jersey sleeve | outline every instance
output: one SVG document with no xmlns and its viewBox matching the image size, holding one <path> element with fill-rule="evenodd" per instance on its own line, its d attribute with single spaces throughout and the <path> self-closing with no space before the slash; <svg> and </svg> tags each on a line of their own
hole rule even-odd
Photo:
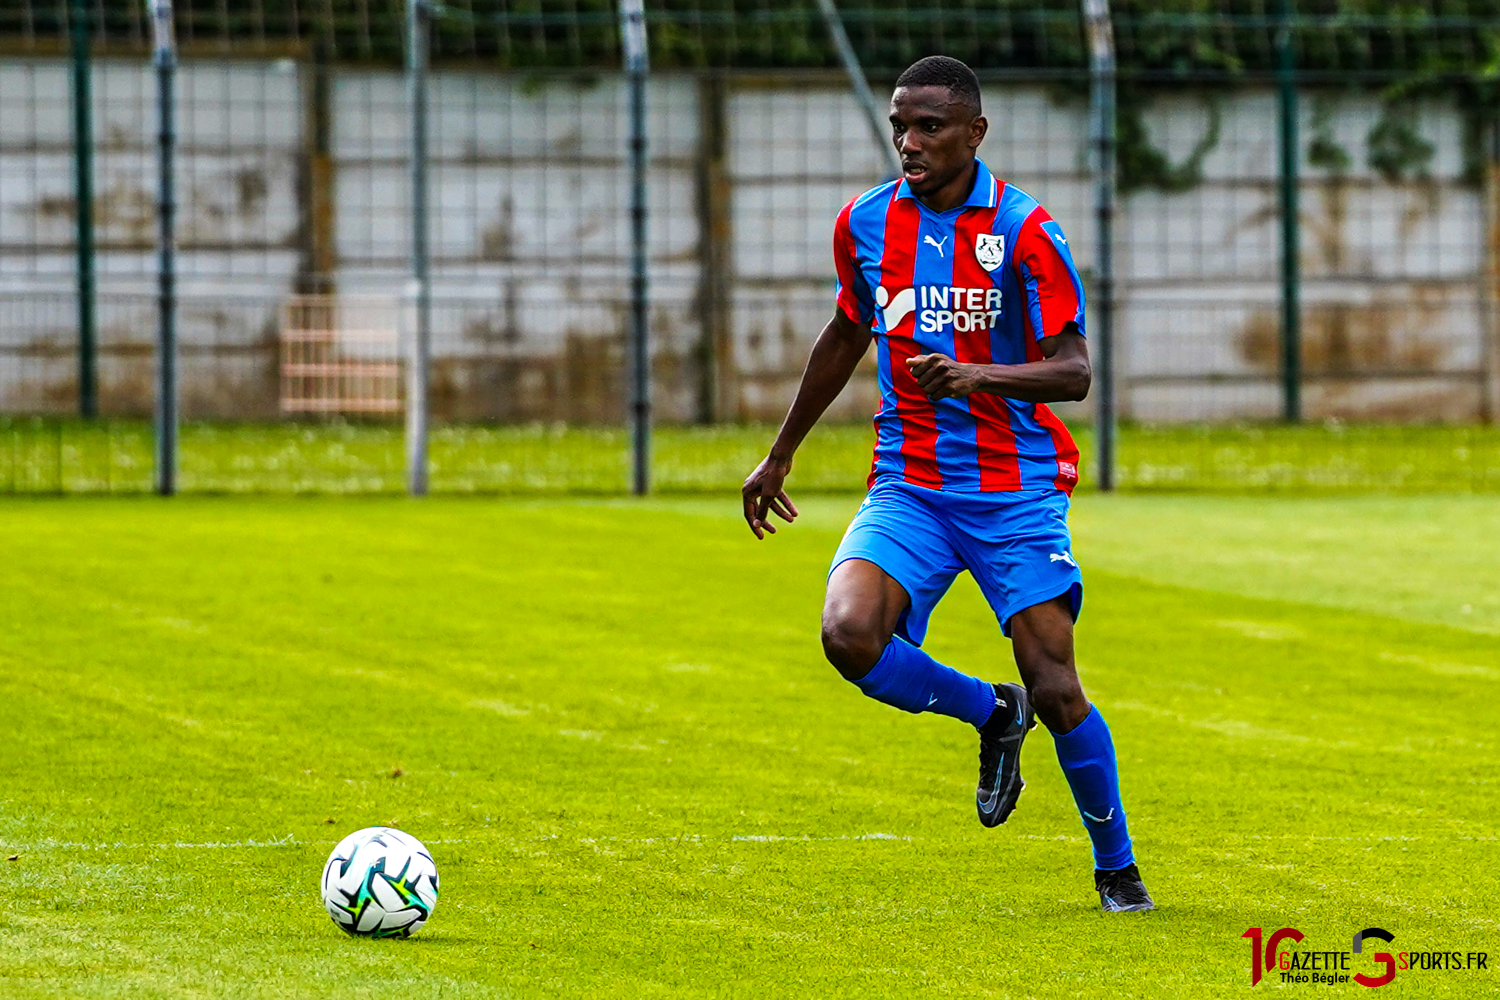
<svg viewBox="0 0 1500 1000">
<path fill-rule="evenodd" d="M 1083 287 L 1067 241 L 1058 224 L 1039 206 L 1023 223 L 1014 249 L 1014 263 L 1025 298 L 1026 314 L 1034 337 L 1037 341 L 1062 333 L 1069 322 L 1075 324 L 1080 335 L 1085 332 Z"/>
<path fill-rule="evenodd" d="M 852 202 L 840 212 L 836 222 L 833 244 L 833 255 L 838 279 L 836 299 L 837 307 L 850 321 L 858 325 L 865 325 L 873 319 L 875 305 L 872 294 L 859 266 L 856 245 L 850 229 Z"/>
</svg>

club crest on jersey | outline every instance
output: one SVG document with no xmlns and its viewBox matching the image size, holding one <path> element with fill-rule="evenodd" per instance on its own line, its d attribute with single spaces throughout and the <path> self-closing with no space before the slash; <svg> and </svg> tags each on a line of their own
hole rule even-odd
<svg viewBox="0 0 1500 1000">
<path fill-rule="evenodd" d="M 1005 234 L 976 234 L 975 247 L 975 255 L 978 262 L 986 271 L 993 272 L 1004 263 L 1005 253 Z"/>
</svg>

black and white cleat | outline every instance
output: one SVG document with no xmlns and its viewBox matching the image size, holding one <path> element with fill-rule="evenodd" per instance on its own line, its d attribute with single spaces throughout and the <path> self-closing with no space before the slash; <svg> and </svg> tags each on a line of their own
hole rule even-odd
<svg viewBox="0 0 1500 1000">
<path fill-rule="evenodd" d="M 1137 866 L 1132 863 L 1124 868 L 1116 870 L 1095 870 L 1095 882 L 1104 912 L 1134 912 L 1155 910 L 1155 905 L 1140 876 Z"/>
<path fill-rule="evenodd" d="M 993 827 L 1003 824 L 1014 810 L 1025 783 L 1020 774 L 1019 763 L 1020 751 L 1027 732 L 1035 726 L 1035 717 L 1024 689 L 1016 683 L 995 684 L 996 706 L 990 719 L 980 728 L 979 773 L 976 800 L 978 816 L 984 826 Z"/>
</svg>

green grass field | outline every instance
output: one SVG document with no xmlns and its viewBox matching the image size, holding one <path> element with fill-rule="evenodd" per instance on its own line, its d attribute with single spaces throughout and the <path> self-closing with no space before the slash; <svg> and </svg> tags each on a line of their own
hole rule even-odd
<svg viewBox="0 0 1500 1000">
<path fill-rule="evenodd" d="M 247 499 L 243 498 L 7 500 L 0 517 L 0 998 L 790 997 L 1204 997 L 1250 994 L 1248 927 L 1296 927 L 1308 936 L 1298 950 L 1347 950 L 1354 931 L 1376 925 L 1396 934 L 1391 950 L 1489 952 L 1488 972 L 1403 971 L 1379 996 L 1476 998 L 1500 988 L 1500 752 L 1500 500 L 1492 497 L 1081 497 L 1073 519 L 1089 592 L 1079 635 L 1081 673 L 1114 729 L 1136 846 L 1159 912 L 1098 914 L 1086 838 L 1043 730 L 1026 745 L 1027 789 L 1009 825 L 985 831 L 973 816 L 974 734 L 948 719 L 908 716 L 864 699 L 821 660 L 816 627 L 825 565 L 858 498 L 807 499 L 799 524 L 758 545 L 745 529 L 726 500 Z M 397 824 L 428 843 L 444 878 L 434 920 L 412 941 L 351 941 L 322 912 L 316 883 L 326 854 L 344 833 L 372 824 Z M 972 584 L 963 580 L 934 618 L 930 649 L 954 664 L 997 679 L 1014 677 L 1007 647 Z M 1360 986 L 1281 986 L 1274 976 L 1255 989 L 1361 994 Z"/>
<path fill-rule="evenodd" d="M 1117 482 L 1123 489 L 1139 491 L 1306 492 L 1500 492 L 1500 427 L 1472 425 L 1357 425 L 1311 423 L 1293 426 L 1279 424 L 1122 426 L 1118 437 Z M 400 494 L 407 488 L 402 427 L 396 423 L 277 423 L 243 424 L 188 422 L 180 428 L 179 487 L 183 492 L 222 494 Z M 630 437 L 622 428 L 455 424 L 435 426 L 430 439 L 430 482 L 434 493 L 509 495 L 622 495 L 630 489 Z M 153 434 L 147 422 L 114 420 L 98 422 L 0 416 L 0 494 L 141 493 L 153 490 Z M 658 426 L 652 438 L 652 490 L 669 494 L 704 494 L 736 490 L 775 437 L 772 425 Z M 874 437 L 870 423 L 820 425 L 799 452 L 796 484 L 804 491 L 855 493 L 863 488 Z M 1088 424 L 1073 426 L 1082 455 L 1083 491 L 1096 485 L 1096 448 Z"/>
</svg>

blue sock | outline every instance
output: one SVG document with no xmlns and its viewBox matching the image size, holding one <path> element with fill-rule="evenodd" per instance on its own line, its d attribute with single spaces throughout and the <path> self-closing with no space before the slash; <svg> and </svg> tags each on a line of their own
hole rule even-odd
<svg viewBox="0 0 1500 1000">
<path fill-rule="evenodd" d="M 1096 868 L 1110 870 L 1122 868 L 1135 862 L 1119 789 L 1115 752 L 1109 730 L 1097 708 L 1093 708 L 1084 721 L 1066 734 L 1053 734 L 1057 756 L 1092 842 Z"/>
<path fill-rule="evenodd" d="M 994 709 L 996 700 L 993 686 L 983 680 L 963 674 L 938 662 L 917 647 L 898 637 L 893 637 L 872 669 L 862 678 L 853 682 L 869 697 L 910 713 L 933 712 L 954 717 L 977 727 L 985 723 Z"/>
</svg>

